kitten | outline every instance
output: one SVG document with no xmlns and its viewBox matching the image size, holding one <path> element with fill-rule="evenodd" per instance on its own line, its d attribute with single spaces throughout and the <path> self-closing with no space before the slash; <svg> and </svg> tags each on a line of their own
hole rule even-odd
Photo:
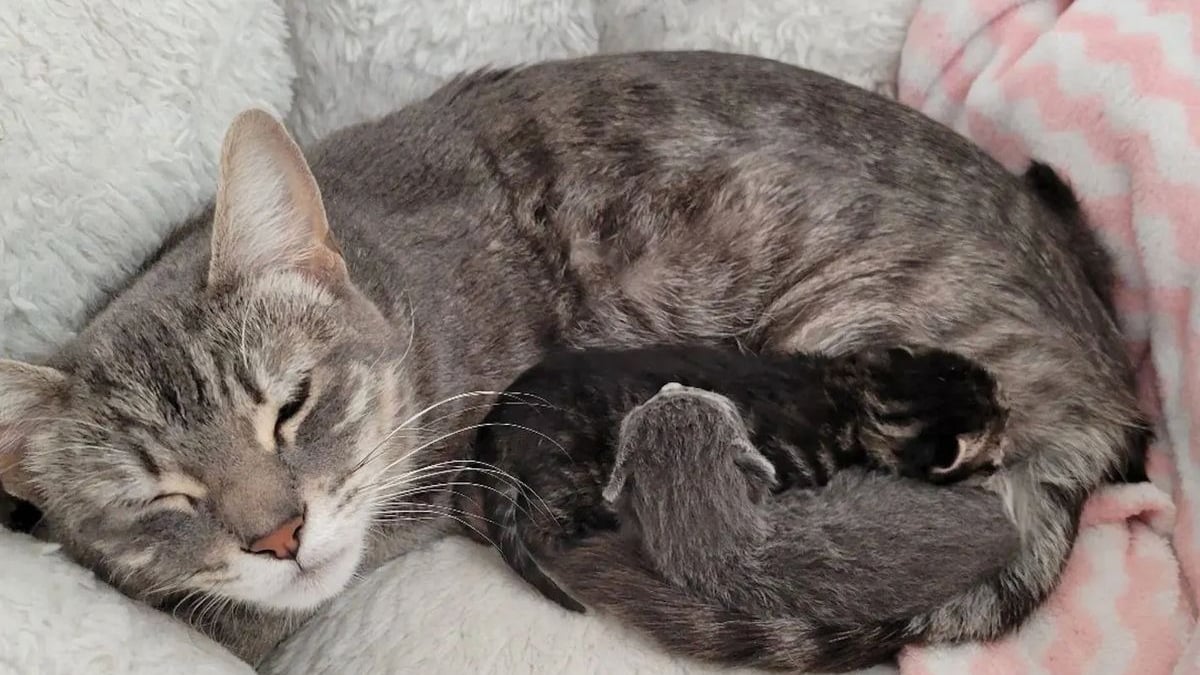
<svg viewBox="0 0 1200 675">
<path fill-rule="evenodd" d="M 801 514 L 808 495 L 847 467 L 868 467 L 907 477 L 941 483 L 954 482 L 999 464 L 1004 416 L 990 375 L 961 357 L 938 350 L 871 349 L 833 358 L 807 354 L 758 356 L 717 348 L 656 347 L 627 351 L 587 350 L 553 355 L 521 375 L 500 398 L 478 432 L 474 450 L 485 469 L 468 471 L 463 484 L 482 486 L 459 499 L 463 512 L 474 512 L 512 569 L 547 597 L 576 612 L 585 608 L 543 572 L 543 567 L 567 570 L 566 587 L 600 588 L 597 577 L 629 575 L 624 569 L 587 570 L 586 581 L 569 576 L 571 568 L 558 560 L 595 536 L 592 551 L 636 540 L 667 582 L 760 622 L 783 614 L 815 621 L 806 565 L 818 564 Z M 981 533 L 977 544 L 996 548 L 994 556 L 936 559 L 945 549 L 925 551 L 936 566 L 952 572 L 944 583 L 925 575 L 928 588 L 963 590 L 1000 568 L 1015 547 L 1015 532 L 996 499 L 992 512 L 995 527 Z M 635 621 L 669 644 L 677 640 L 682 626 Z M 644 614 L 649 600 L 642 597 L 616 609 L 624 618 Z M 608 608 L 623 597 L 602 591 L 588 600 Z M 614 504 L 622 494 L 632 495 L 621 511 L 635 514 L 631 520 L 619 515 Z M 865 563 L 846 556 L 843 568 Z M 686 601 L 655 599 L 676 606 Z"/>
<path fill-rule="evenodd" d="M 41 527 L 69 553 L 129 594 L 186 618 L 252 663 L 361 573 L 453 527 L 444 484 L 469 456 L 469 428 L 482 420 L 496 392 L 550 351 L 563 348 L 696 344 L 739 345 L 751 351 L 844 353 L 875 344 L 940 346 L 978 362 L 996 377 L 1008 410 L 1005 463 L 988 481 L 1017 524 L 1022 547 L 1003 571 L 961 593 L 946 592 L 938 609 L 885 625 L 847 616 L 843 631 L 798 635 L 795 669 L 820 669 L 830 648 L 868 660 L 881 631 L 894 630 L 908 639 L 942 641 L 991 638 L 1017 625 L 1053 587 L 1073 540 L 1081 503 L 1099 484 L 1136 463 L 1145 439 L 1121 336 L 1096 287 L 1105 261 L 1077 255 L 1086 234 L 1077 208 L 1046 203 L 1043 183 L 1011 175 L 969 142 L 912 110 L 819 74 L 754 57 L 688 52 L 602 56 L 464 76 L 402 111 L 334 134 L 303 156 L 277 121 L 256 110 L 237 117 L 226 135 L 215 202 L 98 308 L 76 338 L 40 365 L 0 361 L 0 483 L 45 512 Z M 919 532 L 928 518 L 924 488 L 897 481 L 886 511 L 870 511 L 885 530 Z M 927 536 L 971 551 L 988 520 L 946 501 L 958 525 Z M 714 637 L 723 629 L 701 612 L 690 619 Z M 860 507 L 875 492 L 829 495 Z M 894 596 L 879 596 L 878 616 L 895 616 Z M 403 509 L 429 512 L 430 522 L 414 524 Z M 880 550 L 880 542 L 862 538 L 859 554 Z M 744 649 L 771 647 L 765 640 L 741 640 Z M 861 524 L 842 510 L 845 529 Z"/>
<path fill-rule="evenodd" d="M 749 434 L 729 399 L 700 390 L 684 388 L 662 392 L 626 417 L 613 478 L 604 491 L 624 525 L 616 535 L 604 533 L 553 562 L 552 570 L 574 580 L 582 596 L 652 633 L 668 648 L 702 657 L 786 669 L 800 660 L 822 662 L 829 669 L 851 669 L 866 659 L 884 660 L 908 643 L 904 628 L 906 617 L 934 609 L 947 593 L 962 592 L 990 577 L 1009 562 L 1019 543 L 1015 529 L 1004 515 L 998 496 L 985 497 L 976 489 L 909 486 L 852 468 L 835 474 L 823 491 L 800 490 L 765 499 L 771 474 L 745 470 L 756 455 L 747 452 Z M 920 549 L 913 546 L 905 531 L 881 527 L 890 508 L 911 509 L 928 515 Z M 976 549 L 929 539 L 930 532 L 952 532 L 966 512 L 985 528 L 976 533 Z M 837 638 L 844 631 L 865 624 L 881 626 L 871 641 L 847 649 Z M 689 616 L 709 615 L 726 629 L 716 641 Z M 695 480 L 679 480 L 681 459 L 695 467 Z M 697 443 L 685 442 L 687 429 L 707 431 Z M 640 533 L 641 546 L 632 546 L 627 529 Z M 873 555 L 861 555 L 868 540 L 878 547 Z M 611 553 L 609 565 L 597 565 L 605 552 Z M 814 634 L 828 637 L 814 644 L 808 637 Z M 911 560 L 925 563 L 915 575 Z M 879 614 L 881 604 L 894 613 Z"/>
</svg>

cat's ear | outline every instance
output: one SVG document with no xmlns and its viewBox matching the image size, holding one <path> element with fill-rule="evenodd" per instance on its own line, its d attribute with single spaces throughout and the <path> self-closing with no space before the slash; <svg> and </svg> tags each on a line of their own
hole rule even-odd
<svg viewBox="0 0 1200 675">
<path fill-rule="evenodd" d="M 347 279 L 346 267 L 329 227 L 318 186 L 300 150 L 279 121 L 265 111 L 252 109 L 238 115 L 227 130 L 221 154 L 219 183 L 215 205 L 209 285 L 231 284 L 271 271 L 294 270 L 326 283 L 344 283 Z"/>
<path fill-rule="evenodd" d="M 54 415 L 66 382 L 65 376 L 56 369 L 0 359 L 0 486 L 10 495 L 35 504 L 39 502 L 34 486 L 22 464 L 25 454 L 28 434 L 39 419 Z"/>
</svg>

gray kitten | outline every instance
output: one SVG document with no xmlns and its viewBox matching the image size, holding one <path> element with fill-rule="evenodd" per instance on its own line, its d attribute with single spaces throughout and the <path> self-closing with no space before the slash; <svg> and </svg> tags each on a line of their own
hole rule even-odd
<svg viewBox="0 0 1200 675">
<path fill-rule="evenodd" d="M 919 613 L 949 589 L 965 590 L 1003 565 L 1016 545 L 1015 534 L 998 506 L 969 486 L 926 488 L 849 467 L 835 474 L 823 490 L 790 490 L 771 496 L 775 483 L 774 465 L 755 445 L 737 404 L 719 393 L 672 384 L 627 415 L 621 427 L 614 468 L 603 494 L 622 522 L 620 532 L 587 541 L 553 565 L 599 605 L 648 630 L 674 649 L 726 661 L 740 657 L 750 664 L 779 667 L 798 662 L 820 662 L 828 669 L 851 668 L 870 660 L 888 658 L 905 640 L 903 625 L 889 626 L 879 609 L 884 605 L 903 616 Z M 929 529 L 953 531 L 965 514 L 971 522 L 987 523 L 989 534 L 978 539 L 979 549 L 967 549 L 952 537 L 920 542 L 929 548 L 919 552 L 886 525 L 890 507 L 924 511 Z M 709 642 L 692 615 L 705 615 L 745 641 L 741 653 L 732 652 L 728 640 Z M 835 631 L 866 623 L 880 626 L 871 640 L 844 647 L 834 638 Z M 852 551 L 865 539 L 880 543 L 875 557 Z M 823 644 L 794 639 L 809 631 L 828 636 Z M 903 561 L 922 555 L 929 562 L 918 573 Z"/>
<path fill-rule="evenodd" d="M 1053 587 L 1073 540 L 1081 502 L 1102 482 L 1136 459 L 1143 435 L 1122 338 L 1103 300 L 1108 271 L 1070 198 L 1044 175 L 1013 176 L 967 141 L 911 110 L 827 77 L 768 60 L 710 53 L 659 53 L 599 57 L 469 75 L 395 114 L 336 133 L 303 157 L 279 124 L 261 111 L 239 115 L 225 137 L 216 202 L 96 312 L 77 338 L 42 365 L 0 361 L 0 473 L 5 489 L 41 507 L 47 534 L 129 594 L 177 612 L 252 662 L 361 573 L 448 527 L 448 516 L 416 528 L 411 513 L 447 514 L 446 473 L 465 464 L 469 434 L 499 390 L 551 348 L 686 343 L 736 344 L 757 351 L 842 353 L 869 344 L 937 345 L 974 359 L 995 374 L 1009 410 L 1007 464 L 990 479 L 1021 534 L 1021 550 L 1002 572 L 897 625 L 855 619 L 788 636 L 787 666 L 806 669 L 870 659 L 881 630 L 898 630 L 904 640 L 946 641 L 991 638 L 1019 623 Z M 969 508 L 955 513 L 958 527 L 925 528 L 927 496 L 912 494 L 913 508 L 863 512 L 915 537 L 975 549 L 989 534 Z M 755 641 L 687 608 L 658 608 L 682 614 L 710 639 L 692 649 L 711 657 L 772 648 L 774 623 L 758 625 Z M 881 543 L 868 536 L 838 555 L 876 557 Z M 828 496 L 861 506 L 876 493 L 853 490 Z M 893 598 L 883 596 L 877 614 L 894 617 Z M 905 487 L 896 484 L 889 504 L 905 503 Z M 858 515 L 834 508 L 853 529 Z"/>
</svg>

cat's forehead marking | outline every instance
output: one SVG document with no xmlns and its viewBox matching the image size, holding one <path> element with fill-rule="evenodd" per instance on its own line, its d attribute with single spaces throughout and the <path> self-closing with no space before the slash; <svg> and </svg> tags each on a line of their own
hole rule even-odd
<svg viewBox="0 0 1200 675">
<path fill-rule="evenodd" d="M 276 451 L 275 429 L 277 414 L 276 408 L 268 401 L 255 407 L 251 420 L 255 439 L 263 451 L 272 452 Z"/>
</svg>

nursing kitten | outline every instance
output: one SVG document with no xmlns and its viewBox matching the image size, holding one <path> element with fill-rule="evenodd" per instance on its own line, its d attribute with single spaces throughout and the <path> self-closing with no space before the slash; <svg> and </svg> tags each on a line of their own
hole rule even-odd
<svg viewBox="0 0 1200 675">
<path fill-rule="evenodd" d="M 829 583 L 829 576 L 809 569 L 813 521 L 804 514 L 811 492 L 848 467 L 860 467 L 938 483 L 954 482 L 1000 463 L 1004 414 L 989 374 L 959 356 L 938 350 L 870 349 L 832 357 L 808 354 L 758 356 L 720 348 L 655 347 L 635 350 L 582 350 L 553 355 L 522 374 L 498 401 L 478 432 L 474 452 L 486 469 L 467 471 L 463 483 L 481 488 L 462 492 L 461 511 L 474 514 L 512 569 L 550 599 L 577 612 L 585 609 L 569 592 L 576 587 L 596 591 L 584 601 L 617 613 L 669 645 L 699 639 L 687 623 L 646 620 L 643 600 L 611 592 L 621 587 L 655 587 L 665 596 L 675 587 L 677 605 L 707 601 L 748 622 L 771 618 L 809 621 L 813 581 Z M 1001 568 L 1016 546 L 1016 534 L 996 499 L 988 511 L 985 499 L 960 497 L 962 508 L 981 508 L 981 518 L 991 515 L 993 532 L 1010 532 L 1010 539 L 983 538 L 983 544 L 997 547 L 988 558 L 956 545 L 913 551 L 897 559 L 927 556 L 929 572 L 919 580 L 930 598 L 923 606 L 915 593 L 904 594 L 904 615 L 932 609 L 949 590 L 963 591 Z M 867 577 L 896 584 L 878 565 L 864 565 L 839 579 L 842 598 L 871 590 Z M 658 563 L 649 577 L 642 567 L 622 568 L 630 548 Z M 583 571 L 568 561 L 586 543 L 591 566 Z M 930 506 L 940 513 L 954 497 L 932 495 Z M 544 572 L 561 569 L 565 591 Z M 602 558 L 605 547 L 616 547 L 609 563 Z M 937 529 L 937 515 L 932 513 L 926 529 Z M 618 515 L 617 500 L 633 518 Z"/>
<path fill-rule="evenodd" d="M 303 156 L 277 122 L 261 111 L 239 115 L 225 137 L 216 200 L 95 312 L 76 339 L 39 365 L 0 361 L 0 478 L 6 490 L 41 507 L 46 534 L 127 593 L 185 617 L 253 663 L 355 576 L 455 525 L 449 516 L 414 525 L 410 511 L 447 512 L 446 473 L 469 456 L 469 427 L 481 421 L 499 390 L 553 349 L 715 343 L 755 351 L 842 354 L 871 345 L 909 344 L 943 347 L 978 362 L 997 378 L 1008 412 L 1005 464 L 988 481 L 1019 528 L 1021 547 L 1005 569 L 961 593 L 947 592 L 936 610 L 882 623 L 837 615 L 827 596 L 808 598 L 824 622 L 786 638 L 792 647 L 780 650 L 771 622 L 735 632 L 703 612 L 663 606 L 708 636 L 696 651 L 802 670 L 869 662 L 877 641 L 987 639 L 1017 625 L 1053 587 L 1073 540 L 1081 503 L 1097 486 L 1135 462 L 1144 439 L 1122 338 L 1103 300 L 1104 258 L 1075 207 L 1045 200 L 1045 176 L 1015 177 L 963 138 L 909 109 L 830 78 L 769 60 L 712 53 L 658 53 L 597 57 L 468 75 L 395 114 L 336 133 Z M 877 527 L 984 552 L 992 521 L 967 508 L 945 514 L 957 524 L 927 532 L 927 486 L 898 481 Z M 863 539 L 838 555 L 871 559 L 888 552 L 889 543 Z M 827 495 L 858 508 L 876 492 Z M 878 597 L 877 616 L 895 617 L 894 596 Z M 924 556 L 894 563 L 918 576 Z M 857 515 L 841 510 L 845 528 L 857 527 Z"/>
<path fill-rule="evenodd" d="M 686 388 L 662 392 L 625 418 L 613 477 L 605 492 L 623 525 L 618 533 L 589 538 L 551 566 L 583 597 L 651 633 L 673 650 L 719 660 L 781 666 L 784 660 L 819 659 L 831 668 L 849 668 L 868 659 L 885 659 L 905 644 L 903 624 L 907 617 L 932 610 L 947 593 L 964 591 L 990 577 L 1010 560 L 1019 543 L 1016 531 L 997 507 L 998 497 L 982 498 L 977 489 L 901 486 L 901 481 L 851 468 L 835 474 L 819 496 L 811 490 L 790 491 L 773 498 L 764 497 L 768 477 L 741 468 L 750 465 L 749 434 L 731 401 L 706 391 Z M 990 531 L 972 551 L 955 542 L 929 540 L 929 532 L 958 527 L 964 514 Z M 921 550 L 906 538 L 911 532 L 886 527 L 892 507 L 926 513 Z M 881 627 L 871 641 L 845 649 L 837 640 L 838 631 L 866 624 Z M 740 653 L 729 643 L 709 643 L 700 627 L 711 622 L 747 639 Z M 795 639 L 821 630 L 830 640 L 818 647 Z M 875 557 L 856 555 L 869 541 L 878 548 Z M 684 462 L 694 467 L 693 477 L 678 472 Z M 918 572 L 911 565 L 918 558 L 926 563 Z M 693 620 L 695 614 L 710 619 L 703 625 Z M 637 531 L 640 547 L 626 532 Z M 826 598 L 816 608 L 809 598 Z M 886 605 L 894 614 L 877 613 Z M 696 442 L 696 428 L 706 431 Z"/>
</svg>

